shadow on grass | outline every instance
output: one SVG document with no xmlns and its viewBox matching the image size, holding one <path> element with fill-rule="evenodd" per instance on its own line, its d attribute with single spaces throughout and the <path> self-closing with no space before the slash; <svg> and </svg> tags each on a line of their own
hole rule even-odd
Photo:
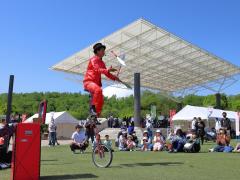
<svg viewBox="0 0 240 180">
<path fill-rule="evenodd" d="M 141 166 L 145 166 L 146 167 L 159 165 L 160 166 L 176 166 L 184 164 L 185 163 L 179 162 L 160 162 L 158 163 L 141 163 L 127 164 L 120 164 L 120 166 L 133 167 Z"/>
<path fill-rule="evenodd" d="M 59 161 L 56 159 L 51 159 L 47 160 L 40 160 L 44 162 L 46 161 L 46 162 Z"/>
<path fill-rule="evenodd" d="M 45 165 L 43 166 L 48 165 L 61 166 L 63 165 L 63 164 L 63 163 L 46 163 L 47 164 L 41 163 L 41 165 Z M 73 162 L 69 163 L 64 163 L 64 164 L 65 165 L 69 165 L 76 164 L 79 162 L 74 163 Z"/>
<path fill-rule="evenodd" d="M 70 175 L 68 174 L 66 175 L 58 175 L 46 176 L 42 176 L 41 175 L 40 180 L 50 180 L 63 179 L 67 179 L 65 180 L 70 179 L 75 179 L 90 178 L 95 178 L 99 177 L 93 174 L 74 174 Z"/>
</svg>

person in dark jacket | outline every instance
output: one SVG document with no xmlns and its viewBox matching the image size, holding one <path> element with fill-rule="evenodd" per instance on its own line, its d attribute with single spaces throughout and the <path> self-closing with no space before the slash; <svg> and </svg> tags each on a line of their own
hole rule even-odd
<svg viewBox="0 0 240 180">
<path fill-rule="evenodd" d="M 90 137 L 91 139 L 92 145 L 94 143 L 94 139 L 95 135 L 96 125 L 94 121 L 90 119 L 88 119 L 85 125 L 86 131 L 85 133 L 87 141 L 89 141 Z"/>
<path fill-rule="evenodd" d="M 230 135 L 231 127 L 231 122 L 229 118 L 227 118 L 227 113 L 225 112 L 222 113 L 223 118 L 221 120 L 221 127 L 226 130 L 228 135 Z"/>
<path fill-rule="evenodd" d="M 203 146 L 204 141 L 205 131 L 205 124 L 203 120 L 199 117 L 197 120 L 196 125 L 196 129 L 197 137 L 201 139 L 201 143 Z"/>
</svg>

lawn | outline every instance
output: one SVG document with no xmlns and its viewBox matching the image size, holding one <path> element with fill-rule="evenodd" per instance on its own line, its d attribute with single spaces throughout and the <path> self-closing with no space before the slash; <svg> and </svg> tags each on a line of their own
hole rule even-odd
<svg viewBox="0 0 240 180">
<path fill-rule="evenodd" d="M 43 147 L 42 149 L 41 172 L 41 179 L 46 180 L 52 179 L 56 180 L 59 179 L 77 179 L 118 180 L 142 180 L 140 179 L 146 180 L 150 178 L 152 180 L 188 180 L 192 179 L 201 180 L 220 180 L 224 179 L 231 180 L 235 180 L 239 179 L 240 169 L 240 154 L 236 153 L 207 153 L 208 148 L 212 147 L 213 143 L 207 143 L 202 148 L 201 153 L 193 154 L 180 153 L 172 154 L 165 152 L 114 152 L 114 158 L 111 167 L 106 169 L 96 168 L 91 161 L 91 153 L 89 151 L 84 154 L 72 154 L 70 151 L 68 146 L 61 146 L 53 148 Z M 10 170 L 0 171 L 0 180 L 10 179 Z"/>
</svg>

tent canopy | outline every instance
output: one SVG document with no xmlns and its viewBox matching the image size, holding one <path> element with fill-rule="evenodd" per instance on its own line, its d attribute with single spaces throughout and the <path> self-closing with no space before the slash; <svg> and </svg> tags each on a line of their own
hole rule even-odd
<svg viewBox="0 0 240 180">
<path fill-rule="evenodd" d="M 62 112 L 54 112 L 54 116 L 53 118 L 55 119 L 55 123 L 58 124 L 62 123 L 77 124 L 79 123 L 79 121 L 70 115 L 68 112 L 64 111 Z M 46 115 L 46 119 L 45 123 L 48 124 L 50 123 L 51 119 L 52 113 L 47 113 Z M 26 123 L 31 122 L 33 122 L 33 118 L 37 118 L 38 116 L 38 114 L 35 114 L 29 118 L 25 121 Z"/>
<path fill-rule="evenodd" d="M 193 120 L 194 117 L 201 117 L 202 119 L 217 118 L 222 118 L 222 113 L 225 112 L 227 113 L 227 116 L 230 120 L 235 121 L 238 117 L 237 112 L 221 110 L 220 109 L 216 109 L 203 107 L 193 106 L 188 105 L 183 108 L 183 109 L 173 116 L 173 121 L 180 120 L 185 120 L 189 121 Z"/>
<path fill-rule="evenodd" d="M 238 80 L 234 76 L 240 74 L 240 68 L 205 50 L 200 48 L 165 30 L 143 19 L 138 19 L 138 20 L 102 39 L 96 42 L 101 42 L 107 46 L 106 52 L 107 56 L 103 57 L 106 65 L 116 67 L 120 65 L 114 57 L 110 55 L 112 50 L 119 54 L 125 54 L 125 59 L 127 66 L 122 67 L 122 73 L 120 73 L 120 78 L 124 81 L 133 85 L 133 76 L 134 72 L 139 72 L 141 75 L 141 86 L 150 89 L 159 90 L 168 94 L 179 93 L 187 94 L 196 92 L 207 89 L 216 92 L 220 92 L 237 81 Z M 53 66 L 51 69 L 68 73 L 83 75 L 85 74 L 87 67 L 89 58 L 93 55 L 92 49 L 94 42 L 93 44 L 67 58 Z"/>
</svg>

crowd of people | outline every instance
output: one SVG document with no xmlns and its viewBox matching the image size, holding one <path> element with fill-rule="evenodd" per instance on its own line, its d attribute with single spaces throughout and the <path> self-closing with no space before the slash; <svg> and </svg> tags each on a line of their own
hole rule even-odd
<svg viewBox="0 0 240 180">
<path fill-rule="evenodd" d="M 211 136 L 211 139 L 215 141 L 217 145 L 209 150 L 209 152 L 230 152 L 234 151 L 238 152 L 240 148 L 238 143 L 238 145 L 235 148 L 230 145 L 231 137 L 232 133 L 231 122 L 229 118 L 227 117 L 227 113 L 225 112 L 222 113 L 222 117 L 221 119 L 217 118 L 215 120 L 215 126 L 216 127 L 212 128 L 212 132 L 206 134 L 204 121 L 199 118 L 194 117 L 192 121 L 192 125 L 191 128 L 196 132 L 198 137 L 200 137 L 202 144 L 207 137 L 208 140 L 208 136 Z"/>
<path fill-rule="evenodd" d="M 160 128 L 154 132 L 154 128 L 151 122 L 147 120 L 146 126 L 146 130 L 143 131 L 141 138 L 138 137 L 134 129 L 134 122 L 133 118 L 129 117 L 129 118 L 126 117 L 118 126 L 120 130 L 115 141 L 115 147 L 120 151 L 168 151 L 169 153 L 186 152 L 190 152 L 194 153 L 199 152 L 203 144 L 206 137 L 205 127 L 206 127 L 205 123 L 200 117 L 198 118 L 194 117 L 191 126 L 191 130 L 185 132 L 179 128 L 175 130 L 171 129 L 165 138 Z M 234 149 L 230 144 L 231 137 L 230 136 L 231 125 L 226 113 L 224 111 L 222 120 L 216 120 L 217 133 L 215 138 L 216 146 L 208 150 L 211 152 L 231 152 L 233 151 L 240 152 L 240 142 Z M 92 148 L 96 143 L 96 136 L 95 138 L 96 130 L 96 125 L 92 121 L 87 121 L 84 126 L 78 125 L 76 128 L 76 132 L 73 133 L 72 140 L 73 140 L 70 146 L 72 151 L 75 152 L 76 149 L 80 149 L 82 153 L 89 145 L 89 140 L 91 140 Z M 111 138 L 107 134 L 103 143 L 113 150 Z M 115 127 L 114 126 L 119 119 L 111 116 L 109 118 L 110 126 Z"/>
<path fill-rule="evenodd" d="M 140 122 L 140 126 L 143 128 L 146 128 L 148 123 L 150 121 L 153 127 L 156 128 L 167 128 L 169 125 L 169 118 L 164 116 L 161 116 L 164 118 L 160 120 L 156 118 L 152 119 L 148 117 L 142 118 Z M 117 117 L 113 117 L 112 115 L 108 117 L 107 116 L 108 123 L 108 127 L 111 128 L 119 128 L 123 126 L 127 126 L 128 127 L 133 121 L 133 117 L 125 117 L 121 118 Z"/>
<path fill-rule="evenodd" d="M 121 129 L 116 140 L 115 139 L 116 148 L 117 146 L 120 151 L 135 151 L 133 150 L 140 151 L 167 151 L 170 153 L 175 152 L 199 152 L 200 150 L 200 142 L 197 137 L 197 136 L 193 131 L 192 134 L 191 134 L 186 135 L 181 129 L 177 129 L 175 133 L 172 129 L 167 137 L 166 138 L 162 133 L 160 129 L 157 129 L 155 133 L 151 132 L 150 133 L 148 129 L 144 131 L 141 139 L 138 138 L 135 131 L 132 133 L 127 132 L 125 129 Z"/>
<path fill-rule="evenodd" d="M 119 128 L 123 126 L 127 126 L 127 127 L 134 121 L 133 118 L 134 117 L 124 117 L 121 119 L 117 117 L 113 117 L 112 115 L 107 118 L 108 122 L 108 127 L 111 128 Z"/>
</svg>

